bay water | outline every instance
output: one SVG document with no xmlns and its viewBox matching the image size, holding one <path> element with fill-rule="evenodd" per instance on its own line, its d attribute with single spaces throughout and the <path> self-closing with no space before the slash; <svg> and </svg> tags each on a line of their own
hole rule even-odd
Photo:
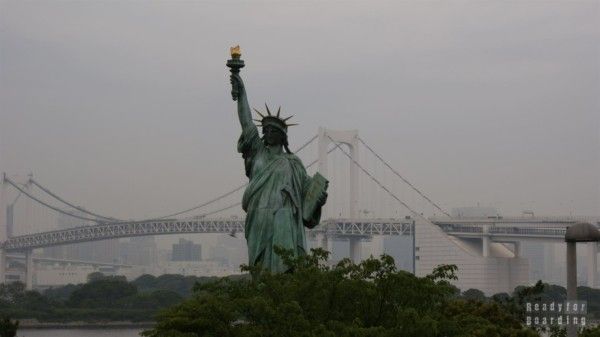
<svg viewBox="0 0 600 337">
<path fill-rule="evenodd" d="M 145 329 L 139 328 L 112 328 L 108 329 L 19 329 L 17 333 L 17 337 L 140 337 L 139 333 Z"/>
</svg>

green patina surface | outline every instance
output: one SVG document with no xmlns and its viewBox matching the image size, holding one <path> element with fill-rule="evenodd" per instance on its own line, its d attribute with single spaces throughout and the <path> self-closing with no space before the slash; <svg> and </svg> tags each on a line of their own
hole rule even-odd
<svg viewBox="0 0 600 337">
<path fill-rule="evenodd" d="M 287 149 L 287 126 L 284 119 L 274 115 L 263 118 L 263 138 L 259 134 L 258 129 L 253 122 L 245 88 L 238 71 L 232 68 L 231 82 L 233 99 L 237 101 L 239 117 L 242 129 L 237 148 L 244 158 L 245 171 L 249 181 L 242 200 L 242 208 L 246 211 L 245 234 L 248 247 L 249 265 L 253 266 L 259 264 L 264 268 L 274 272 L 286 272 L 288 268 L 274 251 L 275 245 L 291 250 L 298 256 L 306 253 L 306 239 L 304 227 L 312 228 L 320 222 L 321 207 L 325 202 L 327 195 L 325 191 L 326 185 L 318 195 L 306 193 L 314 179 L 308 175 L 304 166 L 299 158 Z M 315 211 L 305 212 L 304 207 L 309 207 Z M 280 120 L 282 126 L 277 126 Z"/>
</svg>

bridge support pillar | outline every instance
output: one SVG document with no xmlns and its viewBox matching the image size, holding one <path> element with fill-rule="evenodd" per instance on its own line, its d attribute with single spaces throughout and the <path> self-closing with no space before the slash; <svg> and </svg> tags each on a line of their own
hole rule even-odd
<svg viewBox="0 0 600 337">
<path fill-rule="evenodd" d="M 331 253 L 330 241 L 327 236 L 325 232 L 320 232 L 315 235 L 315 248 L 321 248 Z"/>
<path fill-rule="evenodd" d="M 487 236 L 483 236 L 482 239 L 482 253 L 483 257 L 489 257 L 489 253 L 490 247 L 489 249 L 490 243 L 490 238 Z"/>
<path fill-rule="evenodd" d="M 512 244 L 514 245 L 514 249 L 513 254 L 514 252 L 514 257 L 517 258 L 521 256 L 521 243 L 520 241 L 516 241 Z"/>
<path fill-rule="evenodd" d="M 359 263 L 361 259 L 361 240 L 358 238 L 350 238 L 349 241 L 350 259 L 355 263 Z"/>
<path fill-rule="evenodd" d="M 483 231 L 482 242 L 482 253 L 483 257 L 488 257 L 490 248 L 489 249 L 490 243 L 490 238 L 488 234 L 489 232 L 489 226 L 483 226 L 482 231 Z"/>
<path fill-rule="evenodd" d="M 0 284 L 4 284 L 6 279 L 6 275 L 5 277 L 6 271 L 6 257 L 4 249 L 0 248 Z"/>
<path fill-rule="evenodd" d="M 7 185 L 4 180 L 6 174 L 2 173 L 0 177 L 0 246 L 8 238 L 7 231 L 7 206 L 8 204 L 7 199 L 8 197 L 6 189 L 7 189 Z M 6 279 L 5 277 L 6 271 L 6 257 L 4 249 L 0 248 L 0 284 L 4 284 Z"/>
<path fill-rule="evenodd" d="M 384 237 L 381 235 L 375 235 L 372 237 L 371 244 L 371 255 L 376 258 L 379 258 L 383 253 L 384 255 Z"/>
<path fill-rule="evenodd" d="M 587 262 L 588 260 L 587 273 L 587 279 L 588 287 L 592 288 L 596 287 L 597 281 L 598 271 L 597 266 L 598 242 L 587 242 L 588 250 L 588 255 Z"/>
<path fill-rule="evenodd" d="M 25 257 L 26 261 L 25 266 L 26 270 L 25 271 L 25 278 L 26 290 L 32 290 L 33 288 L 33 275 L 34 271 L 33 256 L 33 251 L 34 250 L 30 249 L 25 252 Z"/>
</svg>

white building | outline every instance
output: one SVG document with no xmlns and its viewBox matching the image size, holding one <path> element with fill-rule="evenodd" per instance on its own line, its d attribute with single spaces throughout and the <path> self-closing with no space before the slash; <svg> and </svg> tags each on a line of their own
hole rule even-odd
<svg viewBox="0 0 600 337">
<path fill-rule="evenodd" d="M 59 286 L 70 284 L 77 284 L 86 283 L 88 275 L 98 270 L 91 266 L 79 265 L 38 265 L 34 277 L 34 284 L 39 288 L 43 288 Z"/>
<path fill-rule="evenodd" d="M 517 285 L 528 284 L 528 260 L 517 255 L 503 244 L 489 241 L 484 238 L 478 242 L 464 240 L 447 235 L 437 226 L 429 222 L 417 220 L 416 225 L 415 267 L 417 276 L 421 277 L 430 273 L 436 266 L 444 264 L 455 264 L 458 268 L 458 280 L 452 282 L 463 291 L 472 288 L 479 289 L 489 296 L 501 292 L 511 293 Z"/>
<path fill-rule="evenodd" d="M 186 276 L 218 276 L 220 277 L 235 274 L 240 274 L 240 271 L 223 264 L 217 261 L 181 261 L 179 262 L 171 262 L 158 268 L 157 267 L 158 275 L 167 274 L 178 274 Z"/>
</svg>

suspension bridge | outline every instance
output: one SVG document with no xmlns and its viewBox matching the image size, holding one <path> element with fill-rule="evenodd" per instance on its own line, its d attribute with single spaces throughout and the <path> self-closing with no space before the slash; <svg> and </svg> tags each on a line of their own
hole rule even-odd
<svg viewBox="0 0 600 337">
<path fill-rule="evenodd" d="M 489 293 L 509 290 L 528 281 L 527 262 L 520 254 L 520 242 L 524 240 L 558 241 L 563 239 L 567 227 L 582 219 L 599 225 L 600 219 L 557 218 L 537 217 L 464 219 L 452 217 L 449 212 L 420 190 L 361 138 L 356 130 L 338 131 L 321 128 L 318 132 L 295 151 L 302 158 L 310 175 L 317 170 L 330 180 L 330 196 L 323 211 L 323 223 L 307 233 L 314 245 L 330 250 L 332 240 L 349 240 L 349 255 L 352 260 L 358 261 L 362 258 L 361 241 L 380 239 L 385 236 L 409 236 L 413 238 L 413 252 L 414 272 L 419 276 L 427 275 L 438 264 L 456 264 L 459 269 L 459 288 L 477 288 Z M 20 180 L 5 174 L 2 178 L 2 195 L 0 207 L 0 281 L 4 282 L 8 258 L 15 258 L 14 253 L 25 259 L 25 283 L 30 290 L 34 284 L 34 263 L 33 250 L 69 244 L 131 237 L 194 233 L 207 234 L 228 234 L 244 232 L 244 221 L 238 216 L 243 214 L 239 201 L 246 184 L 242 183 L 227 192 L 200 204 L 167 214 L 146 219 L 126 220 L 109 215 L 104 215 L 67 200 L 30 176 Z M 588 267 L 588 282 L 595 286 L 597 271 L 595 257 Z M 376 255 L 383 254 L 381 242 L 370 253 Z M 597 253 L 597 244 L 588 246 L 594 258 Z M 69 226 L 57 224 L 57 219 L 68 222 Z"/>
</svg>

